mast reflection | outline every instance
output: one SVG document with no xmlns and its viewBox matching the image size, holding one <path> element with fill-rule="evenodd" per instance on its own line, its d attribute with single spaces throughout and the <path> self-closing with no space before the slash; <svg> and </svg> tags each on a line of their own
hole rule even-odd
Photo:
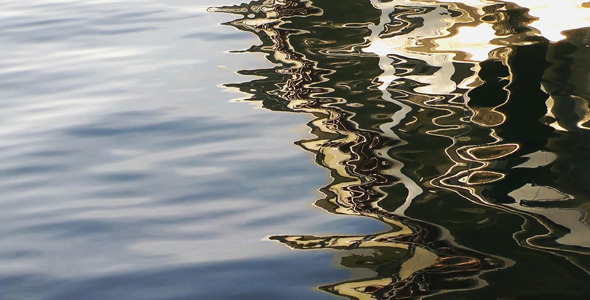
<svg viewBox="0 0 590 300">
<path fill-rule="evenodd" d="M 355 299 L 401 299 L 454 292 L 490 293 L 490 286 L 507 286 L 509 295 L 519 294 L 517 282 L 497 282 L 498 271 L 511 269 L 507 276 L 518 277 L 534 268 L 568 276 L 579 274 L 588 275 L 588 238 L 586 188 L 579 178 L 588 178 L 581 155 L 586 146 L 587 127 L 590 117 L 588 108 L 587 67 L 588 29 L 569 30 L 562 41 L 551 43 L 532 25 L 539 19 L 529 14 L 530 10 L 513 3 L 494 1 L 379 1 L 365 2 L 347 1 L 336 6 L 326 1 L 269 0 L 211 10 L 242 15 L 228 25 L 256 34 L 263 43 L 246 51 L 264 53 L 275 68 L 239 72 L 262 77 L 248 82 L 226 85 L 251 95 L 249 101 L 261 101 L 266 109 L 312 114 L 315 119 L 308 124 L 316 138 L 295 142 L 316 156 L 316 162 L 330 171 L 332 182 L 321 189 L 326 196 L 315 204 L 334 214 L 366 216 L 390 224 L 390 231 L 360 236 L 334 235 L 326 236 L 286 235 L 269 237 L 295 249 L 338 249 L 352 253 L 341 260 L 343 267 L 370 269 L 376 273 L 374 277 L 322 286 L 325 291 Z M 548 277 L 528 280 L 542 291 L 554 293 L 564 284 Z M 499 231 L 499 236 L 487 236 L 494 244 L 474 236 L 479 229 L 483 235 Z M 581 280 L 572 284 L 583 292 L 590 293 Z M 544 251 L 561 259 L 537 258 Z M 572 173 L 579 179 L 572 184 Z"/>
</svg>

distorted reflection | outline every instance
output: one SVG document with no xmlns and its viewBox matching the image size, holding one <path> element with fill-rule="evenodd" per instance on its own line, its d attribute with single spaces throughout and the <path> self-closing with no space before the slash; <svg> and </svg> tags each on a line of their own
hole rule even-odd
<svg viewBox="0 0 590 300">
<path fill-rule="evenodd" d="M 361 236 L 339 235 L 318 236 L 288 235 L 270 237 L 295 249 L 335 249 L 349 252 L 340 263 L 350 269 L 361 268 L 373 271 L 376 275 L 320 287 L 324 290 L 354 299 L 398 299 L 451 293 L 472 299 L 477 296 L 511 297 L 540 295 L 569 296 L 589 295 L 590 245 L 588 186 L 590 160 L 586 159 L 590 118 L 590 58 L 590 28 L 577 28 L 590 17 L 588 5 L 579 1 L 564 1 L 556 11 L 552 1 L 341 1 L 336 5 L 329 1 L 264 0 L 211 10 L 241 15 L 228 25 L 256 34 L 262 43 L 245 51 L 263 53 L 274 68 L 239 71 L 257 78 L 248 82 L 226 84 L 250 95 L 247 101 L 261 101 L 265 109 L 312 114 L 315 119 L 308 124 L 315 138 L 295 142 L 314 155 L 318 164 L 329 170 L 333 182 L 320 189 L 327 197 L 316 201 L 316 205 L 334 214 L 369 216 L 391 225 L 390 231 Z"/>
</svg>

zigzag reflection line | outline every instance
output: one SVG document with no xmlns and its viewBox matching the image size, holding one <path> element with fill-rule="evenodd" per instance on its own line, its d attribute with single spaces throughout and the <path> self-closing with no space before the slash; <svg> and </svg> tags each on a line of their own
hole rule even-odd
<svg viewBox="0 0 590 300">
<path fill-rule="evenodd" d="M 476 203 L 522 216 L 525 222 L 529 222 L 528 217 L 535 219 L 547 229 L 548 233 L 543 236 L 548 236 L 554 233 L 551 225 L 543 217 L 518 210 L 508 206 L 491 203 L 481 196 L 476 187 L 472 187 L 468 186 L 449 183 L 453 178 L 462 177 L 470 177 L 474 174 L 483 174 L 475 172 L 483 172 L 491 163 L 467 158 L 456 151 L 459 151 L 455 137 L 443 133 L 450 128 L 430 130 L 428 134 L 439 136 L 448 137 L 452 140 L 452 144 L 445 149 L 447 156 L 456 164 L 444 174 L 430 181 L 431 184 L 447 190 L 452 191 L 465 198 Z M 507 95 L 506 100 L 490 110 L 490 112 L 501 116 L 500 120 L 492 125 L 480 122 L 473 117 L 477 116 L 478 111 L 472 109 L 468 106 L 455 106 L 454 109 L 461 110 L 466 108 L 471 111 L 471 121 L 484 127 L 494 127 L 504 123 L 506 117 L 497 110 L 502 106 L 505 105 L 510 97 L 511 91 L 506 87 L 512 84 L 513 73 L 510 69 L 509 84 L 503 88 Z M 407 53 L 427 53 L 440 53 L 436 48 L 435 40 L 440 39 L 440 37 L 424 38 L 422 45 L 430 44 L 430 47 L 423 46 L 419 47 L 406 47 Z M 393 6 L 408 2 L 406 1 L 397 1 L 384 3 L 373 1 L 374 5 L 382 10 L 384 15 L 390 14 Z M 559 250 L 534 244 L 530 241 L 539 236 L 529 237 L 526 241 L 517 240 L 518 243 L 528 248 L 549 250 L 550 248 L 552 253 L 558 254 Z M 510 55 L 510 48 L 496 48 L 491 55 L 496 57 L 505 62 Z M 490 134 L 496 141 L 485 145 L 488 146 L 497 145 L 502 141 L 496 134 L 492 128 Z M 453 109 L 449 109 L 449 114 L 440 117 L 432 122 L 439 127 L 445 127 L 437 121 L 449 117 L 453 114 Z M 585 114 L 576 125 L 580 128 L 584 128 L 583 125 L 589 119 L 590 114 Z M 441 108 L 441 105 L 427 105 L 427 101 L 421 103 L 414 101 L 409 102 L 426 107 Z M 579 251 L 571 249 L 566 249 L 565 252 L 580 253 L 584 253 Z M 423 4 L 430 4 L 443 1 L 434 1 L 426 3 L 419 1 L 411 1 Z M 499 173 L 494 181 L 501 179 L 506 175 Z M 447 33 L 451 35 L 459 30 L 448 30 Z M 388 81 L 391 86 L 395 78 L 391 78 Z M 468 170 L 461 171 L 466 165 L 470 166 Z M 526 231 L 524 223 L 521 233 Z M 460 159 L 454 159 L 455 155 L 459 155 Z M 448 126 L 452 129 L 456 129 L 459 127 Z M 468 191 L 466 196 L 461 190 Z M 472 21 L 480 18 L 471 18 Z M 479 165 L 473 168 L 473 164 Z M 484 171 L 491 175 L 490 171 Z M 506 61 L 504 65 L 509 65 Z M 382 87 L 383 90 L 388 87 Z"/>
<path fill-rule="evenodd" d="M 426 246 L 428 230 L 421 227 L 421 222 L 405 217 L 392 214 L 382 209 L 377 203 L 383 196 L 373 196 L 371 192 L 379 190 L 380 184 L 384 186 L 393 183 L 388 181 L 378 183 L 378 170 L 363 171 L 357 164 L 362 161 L 362 156 L 375 155 L 375 147 L 370 147 L 378 136 L 354 128 L 349 116 L 337 109 L 323 103 L 320 95 L 327 90 L 314 90 L 313 84 L 325 79 L 325 73 L 317 72 L 317 65 L 293 50 L 289 43 L 289 36 L 294 31 L 279 30 L 284 21 L 261 23 L 262 28 L 253 28 L 258 32 L 270 33 L 270 39 L 274 46 L 262 47 L 261 51 L 273 51 L 271 59 L 288 66 L 283 72 L 292 75 L 276 94 L 288 101 L 288 107 L 293 111 L 313 114 L 316 118 L 313 123 L 315 127 L 320 133 L 341 135 L 344 139 L 322 139 L 319 134 L 314 142 L 301 142 L 309 148 L 316 147 L 318 156 L 325 156 L 332 148 L 336 154 L 332 160 L 323 160 L 323 164 L 332 170 L 343 170 L 348 180 L 342 184 L 334 183 L 329 186 L 344 193 L 327 201 L 334 201 L 336 207 L 344 209 L 336 213 L 357 214 L 378 219 L 400 228 L 394 232 L 388 232 L 374 236 L 362 236 L 362 240 L 346 241 L 337 237 L 314 238 L 321 248 L 357 247 L 364 245 L 370 248 L 380 247 L 406 249 L 421 249 L 437 257 L 434 263 L 428 263 L 425 267 L 408 272 L 417 276 L 426 272 L 438 272 L 442 269 L 450 268 L 456 271 L 465 271 L 462 264 L 442 264 L 450 258 L 463 258 L 454 252 L 443 249 L 436 249 Z M 484 255 L 462 248 L 469 261 L 476 262 L 476 266 L 468 266 L 467 270 L 480 274 L 483 267 L 497 269 L 502 267 L 500 262 L 492 260 Z M 414 278 L 402 271 L 397 282 L 406 285 L 414 284 Z M 391 295 L 397 293 L 396 286 L 379 287 L 379 291 Z M 349 149 L 350 157 L 334 148 L 333 142 L 344 145 Z M 442 100 L 431 97 L 421 97 L 416 95 L 414 100 Z M 282 241 L 289 242 L 286 238 L 291 237 L 291 242 L 301 236 L 287 236 Z M 445 241 L 452 246 L 456 246 L 451 238 Z M 454 114 L 451 108 L 449 115 Z M 279 239 L 280 235 L 272 238 Z M 431 227 L 438 228 L 435 224 Z"/>
</svg>

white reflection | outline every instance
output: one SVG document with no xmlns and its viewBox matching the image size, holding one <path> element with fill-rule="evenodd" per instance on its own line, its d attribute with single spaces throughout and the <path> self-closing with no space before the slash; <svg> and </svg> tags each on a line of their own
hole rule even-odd
<svg viewBox="0 0 590 300">
<path fill-rule="evenodd" d="M 590 25 L 590 10 L 588 5 L 584 5 L 585 0 L 537 0 L 533 1 L 529 0 L 513 0 L 512 2 L 522 7 L 530 9 L 529 15 L 539 18 L 530 25 L 539 30 L 542 36 L 553 42 L 561 40 L 565 38 L 562 32 L 569 29 L 574 29 Z"/>
</svg>

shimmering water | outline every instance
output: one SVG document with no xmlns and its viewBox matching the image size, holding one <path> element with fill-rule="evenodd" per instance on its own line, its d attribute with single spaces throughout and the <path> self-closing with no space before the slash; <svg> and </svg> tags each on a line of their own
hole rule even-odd
<svg viewBox="0 0 590 300">
<path fill-rule="evenodd" d="M 0 121 L 0 299 L 345 299 L 403 299 L 425 297 L 435 299 L 590 299 L 589 157 L 590 5 L 581 1 L 456 1 L 256 1 L 245 4 L 227 0 L 51 1 L 0 1 Z"/>
</svg>

